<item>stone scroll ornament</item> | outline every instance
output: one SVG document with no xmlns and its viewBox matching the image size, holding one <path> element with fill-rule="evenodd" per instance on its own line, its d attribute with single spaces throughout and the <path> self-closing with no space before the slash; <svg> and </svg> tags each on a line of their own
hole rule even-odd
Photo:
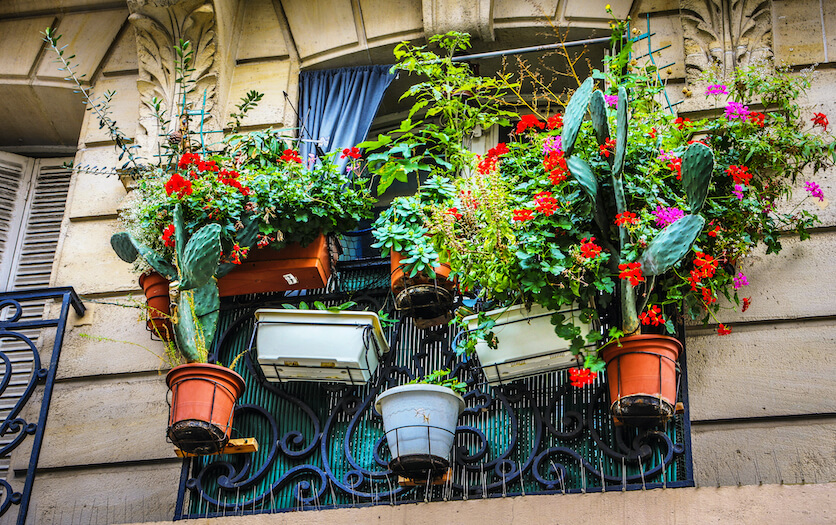
<svg viewBox="0 0 836 525">
<path fill-rule="evenodd" d="M 772 25 L 771 2 L 762 0 L 681 0 L 681 19 L 685 42 L 685 60 L 686 70 L 689 80 L 694 80 L 705 70 L 715 65 L 720 65 L 725 71 L 770 56 L 772 44 Z"/>
<path fill-rule="evenodd" d="M 204 109 L 206 113 L 203 118 L 204 127 L 216 127 L 219 122 L 217 96 L 218 69 L 215 7 L 212 1 L 202 0 L 128 0 L 128 6 L 131 12 L 129 19 L 136 32 L 137 52 L 139 71 L 137 85 L 140 96 L 140 127 L 138 131 L 138 143 L 144 147 L 154 147 L 159 136 L 174 131 L 179 123 L 175 117 L 182 112 L 183 90 L 187 90 L 186 103 L 194 109 Z M 155 98 L 169 120 L 168 129 L 162 129 L 154 114 L 154 102 Z M 186 80 L 178 84 L 177 77 L 181 76 Z M 184 48 L 184 42 L 188 42 L 188 47 Z"/>
</svg>

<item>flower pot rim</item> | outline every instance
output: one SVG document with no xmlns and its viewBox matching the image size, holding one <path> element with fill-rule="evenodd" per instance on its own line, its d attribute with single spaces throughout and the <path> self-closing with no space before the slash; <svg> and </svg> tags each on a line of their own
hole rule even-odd
<svg viewBox="0 0 836 525">
<path fill-rule="evenodd" d="M 609 364 L 609 362 L 621 355 L 627 353 L 634 352 L 637 350 L 624 345 L 624 343 L 640 342 L 649 343 L 653 341 L 657 341 L 667 345 L 673 343 L 668 349 L 674 353 L 673 361 L 677 361 L 685 347 L 679 339 L 669 336 L 653 334 L 637 334 L 619 338 L 620 345 L 615 343 L 602 347 L 599 351 L 603 359 Z M 605 354 L 610 355 L 609 359 L 605 358 Z M 657 353 L 659 352 L 645 351 L 649 353 Z"/>
<path fill-rule="evenodd" d="M 382 413 L 380 406 L 382 400 L 388 397 L 406 392 L 414 392 L 418 391 L 433 392 L 450 395 L 457 398 L 459 406 L 459 414 L 463 413 L 465 406 L 465 402 L 462 396 L 450 388 L 438 385 L 424 384 L 419 383 L 415 384 L 406 384 L 390 388 L 378 395 L 375 401 L 374 406 L 378 413 Z"/>
<path fill-rule="evenodd" d="M 210 374 L 215 373 L 219 373 L 225 375 L 234 383 L 237 388 L 239 396 L 245 390 L 246 384 L 242 376 L 233 370 L 225 366 L 209 363 L 185 363 L 170 369 L 166 375 L 166 384 L 170 389 L 175 376 L 191 371 L 196 375 L 202 372 L 195 372 L 200 369 Z"/>
</svg>

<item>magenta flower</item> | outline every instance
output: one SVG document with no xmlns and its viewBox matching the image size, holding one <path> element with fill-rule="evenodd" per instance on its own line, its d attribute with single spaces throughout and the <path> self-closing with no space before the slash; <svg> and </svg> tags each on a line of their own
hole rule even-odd
<svg viewBox="0 0 836 525">
<path fill-rule="evenodd" d="M 708 86 L 706 91 L 706 95 L 728 95 L 727 86 L 722 84 L 713 84 Z"/>
<path fill-rule="evenodd" d="M 729 101 L 725 108 L 725 115 L 729 120 L 738 119 L 745 122 L 748 118 L 750 113 L 749 108 L 741 103 L 733 101 Z"/>
<path fill-rule="evenodd" d="M 543 149 L 543 154 L 547 155 L 552 152 L 562 152 L 562 140 L 560 136 L 551 136 L 553 137 L 548 137 L 544 140 Z"/>
<path fill-rule="evenodd" d="M 666 161 L 671 161 L 677 157 L 674 154 L 670 152 L 666 152 L 663 148 L 660 148 L 660 154 L 658 157 L 659 160 Z"/>
<path fill-rule="evenodd" d="M 656 218 L 656 224 L 658 227 L 663 228 L 675 222 L 684 216 L 684 212 L 676 207 L 663 207 L 659 205 L 656 210 L 651 212 Z"/>
<path fill-rule="evenodd" d="M 737 276 L 735 276 L 733 280 L 734 282 L 733 286 L 735 290 L 739 289 L 740 287 L 749 285 L 747 277 L 740 271 Z"/>
<path fill-rule="evenodd" d="M 735 184 L 733 192 L 732 192 L 738 200 L 742 200 L 743 198 L 743 192 L 745 188 L 746 187 L 742 184 Z"/>
<path fill-rule="evenodd" d="M 616 95 L 604 95 L 605 100 L 608 105 L 612 107 L 616 107 L 617 106 L 618 96 Z"/>
<path fill-rule="evenodd" d="M 804 185 L 806 191 L 813 197 L 817 198 L 823 202 L 824 200 L 824 195 L 822 190 L 818 184 L 812 181 L 807 181 Z"/>
</svg>

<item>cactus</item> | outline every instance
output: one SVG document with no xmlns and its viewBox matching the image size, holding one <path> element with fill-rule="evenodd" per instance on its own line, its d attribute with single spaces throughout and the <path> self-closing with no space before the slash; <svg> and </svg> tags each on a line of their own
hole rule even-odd
<svg viewBox="0 0 836 525">
<path fill-rule="evenodd" d="M 235 265 L 221 264 L 220 224 L 210 224 L 203 227 L 187 239 L 183 211 L 178 203 L 173 214 L 175 249 L 175 264 L 171 264 L 160 254 L 138 242 L 127 232 L 116 233 L 111 238 L 111 245 L 121 259 L 132 264 L 140 256 L 156 271 L 172 281 L 178 281 L 179 292 L 176 297 L 176 307 L 173 315 L 175 339 L 179 350 L 189 362 L 205 362 L 208 354 L 207 347 L 213 340 L 217 325 L 219 305 L 220 301 L 216 278 L 227 273 Z M 258 222 L 250 218 L 236 236 L 236 241 L 244 247 L 253 243 L 258 232 Z"/>
<path fill-rule="evenodd" d="M 693 143 L 686 151 L 682 158 L 682 184 L 686 194 L 691 213 L 696 214 L 701 210 L 707 196 L 713 170 L 714 161 L 713 152 L 705 145 L 698 143 Z"/>
<path fill-rule="evenodd" d="M 628 119 L 629 100 L 626 89 L 621 85 L 618 90 L 618 101 L 616 111 L 616 127 L 615 154 L 611 157 L 612 198 L 608 199 L 599 194 L 604 186 L 599 184 L 591 167 L 586 161 L 572 155 L 585 113 L 589 110 L 596 139 L 599 144 L 604 144 L 609 136 L 605 99 L 600 91 L 593 92 L 593 80 L 590 76 L 573 95 L 566 107 L 562 140 L 569 171 L 592 201 L 595 221 L 606 236 L 615 219 L 604 214 L 604 203 L 614 202 L 617 215 L 628 211 L 622 176 L 627 154 L 629 124 Z M 714 164 L 713 153 L 706 145 L 695 143 L 688 148 L 682 159 L 682 181 L 691 213 L 668 226 L 651 241 L 638 260 L 641 264 L 642 273 L 647 276 L 657 276 L 670 269 L 688 253 L 705 225 L 705 219 L 698 215 L 706 200 Z M 635 288 L 622 279 L 621 289 L 622 331 L 628 335 L 639 330 L 637 310 L 639 301 Z M 622 251 L 630 241 L 629 231 L 623 226 L 618 226 L 619 245 L 609 262 L 614 270 L 622 261 Z M 650 290 L 646 290 L 642 300 L 646 302 Z"/>
</svg>

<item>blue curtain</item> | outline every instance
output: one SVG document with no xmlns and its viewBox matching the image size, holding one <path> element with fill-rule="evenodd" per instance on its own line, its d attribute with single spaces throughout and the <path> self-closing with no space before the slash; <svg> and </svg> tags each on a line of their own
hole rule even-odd
<svg viewBox="0 0 836 525">
<path fill-rule="evenodd" d="M 305 72 L 300 73 L 300 94 L 299 121 L 301 143 L 300 154 L 303 159 L 307 159 L 310 153 L 317 154 L 315 146 L 310 140 L 321 140 L 321 150 L 326 153 L 353 146 L 365 139 L 386 89 L 396 76 L 388 71 L 391 66 L 379 65 Z M 340 159 L 338 154 L 335 159 L 343 170 L 349 159 Z"/>
</svg>

